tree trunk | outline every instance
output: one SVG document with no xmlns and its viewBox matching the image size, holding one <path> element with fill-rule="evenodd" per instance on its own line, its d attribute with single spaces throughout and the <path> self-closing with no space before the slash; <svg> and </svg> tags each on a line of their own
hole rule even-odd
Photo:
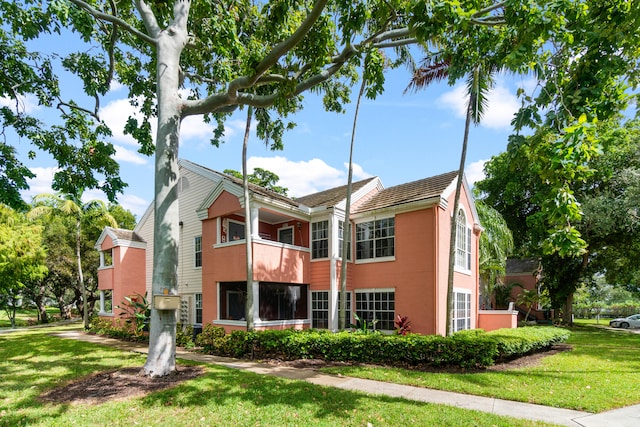
<svg viewBox="0 0 640 427">
<path fill-rule="evenodd" d="M 88 307 L 87 294 L 85 286 L 81 262 L 81 220 L 79 216 L 76 225 L 76 250 L 78 273 L 79 282 L 81 290 L 82 298 L 82 308 L 84 329 L 89 330 Z"/>
<path fill-rule="evenodd" d="M 245 208 L 245 237 L 246 259 L 246 272 L 247 276 L 245 314 L 247 331 L 251 331 L 255 329 L 254 320 L 254 306 L 255 302 L 253 296 L 253 268 L 252 245 L 252 231 L 251 208 L 248 181 L 247 158 L 247 151 L 251 122 L 254 107 L 248 106 L 245 133 L 243 142 L 242 159 L 243 187 Z"/>
<path fill-rule="evenodd" d="M 448 273 L 447 292 L 446 332 L 447 337 L 453 333 L 452 315 L 453 311 L 453 288 L 455 265 L 456 248 L 457 226 L 457 214 L 461 192 L 461 188 L 464 177 L 464 168 L 465 166 L 469 132 L 472 115 L 474 98 L 471 94 L 467 111 L 461 156 L 454 199 L 453 211 L 451 221 L 450 244 Z"/>
<path fill-rule="evenodd" d="M 151 302 L 154 295 L 161 294 L 178 295 L 178 268 L 179 216 L 178 193 L 179 171 L 178 167 L 179 135 L 181 116 L 181 102 L 178 91 L 180 79 L 179 72 L 179 59 L 187 41 L 186 23 L 189 11 L 189 2 L 181 2 L 174 10 L 174 20 L 167 29 L 159 33 L 157 39 L 157 104 L 158 122 L 155 157 L 155 192 L 154 207 L 155 211 L 153 269 Z M 176 334 L 176 310 L 158 310 L 152 307 L 151 312 L 148 356 L 144 368 L 145 374 L 153 377 L 167 375 L 175 370 Z"/>
<path fill-rule="evenodd" d="M 345 216 L 343 226 L 343 234 L 340 281 L 340 302 L 338 324 L 338 330 L 343 330 L 347 327 L 346 316 L 346 300 L 348 253 L 349 243 L 351 239 L 350 212 L 352 191 L 353 169 L 353 153 L 358 116 L 361 99 L 365 88 L 366 83 L 363 72 L 363 78 L 360 89 L 355 109 L 352 131 L 350 147 L 348 176 L 347 191 L 345 205 Z"/>
</svg>

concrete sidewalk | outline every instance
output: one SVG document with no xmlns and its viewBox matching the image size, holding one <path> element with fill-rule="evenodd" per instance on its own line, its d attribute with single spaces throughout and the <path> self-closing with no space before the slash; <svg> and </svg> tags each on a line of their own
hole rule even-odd
<svg viewBox="0 0 640 427">
<path fill-rule="evenodd" d="M 598 414 L 593 414 L 585 412 L 498 399 L 409 386 L 383 382 L 324 374 L 312 369 L 277 366 L 256 362 L 177 350 L 176 358 L 224 366 L 229 368 L 245 370 L 256 373 L 309 382 L 313 384 L 394 397 L 423 402 L 441 404 L 523 419 L 553 423 L 560 425 L 578 427 L 640 427 L 640 405 L 636 405 Z M 96 343 L 125 350 L 147 354 L 148 347 L 144 345 L 88 334 L 77 329 L 53 334 L 60 337 Z"/>
</svg>

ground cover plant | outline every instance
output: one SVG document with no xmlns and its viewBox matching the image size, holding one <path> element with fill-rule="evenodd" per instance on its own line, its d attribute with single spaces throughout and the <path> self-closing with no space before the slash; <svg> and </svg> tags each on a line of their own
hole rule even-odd
<svg viewBox="0 0 640 427">
<path fill-rule="evenodd" d="M 368 365 L 332 367 L 324 368 L 325 372 L 390 382 L 492 397 L 593 412 L 600 412 L 640 403 L 640 352 L 640 334 L 618 331 L 587 325 L 572 328 L 570 337 L 567 343 L 572 349 L 538 359 L 537 364 L 514 369 L 500 369 L 470 372 L 429 372 Z"/>
<path fill-rule="evenodd" d="M 204 374 L 165 390 L 122 401 L 113 395 L 106 403 L 56 403 L 42 397 L 57 388 L 103 372 L 119 372 L 144 365 L 144 356 L 104 346 L 55 337 L 47 334 L 62 327 L 0 334 L 0 418 L 0 426 L 36 426 L 101 425 L 122 426 L 139 425 L 152 426 L 161 425 L 314 426 L 411 425 L 502 426 L 516 426 L 549 425 L 445 406 L 413 402 L 394 398 L 378 397 L 215 366 L 204 365 Z"/>
</svg>

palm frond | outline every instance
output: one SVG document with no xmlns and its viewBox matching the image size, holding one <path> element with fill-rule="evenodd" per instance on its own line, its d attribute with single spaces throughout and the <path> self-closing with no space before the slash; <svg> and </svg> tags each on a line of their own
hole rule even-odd
<svg viewBox="0 0 640 427">
<path fill-rule="evenodd" d="M 411 91 L 414 92 L 427 86 L 436 81 L 441 81 L 448 77 L 448 72 L 450 64 L 450 61 L 441 54 L 437 53 L 424 58 L 420 67 L 415 70 L 412 78 L 404 93 Z"/>
<path fill-rule="evenodd" d="M 472 111 L 472 120 L 475 125 L 479 124 L 488 106 L 488 96 L 495 83 L 494 76 L 497 71 L 496 67 L 483 67 L 479 65 L 474 68 L 474 69 L 467 77 L 466 88 L 469 95 L 469 103 L 471 103 Z"/>
</svg>

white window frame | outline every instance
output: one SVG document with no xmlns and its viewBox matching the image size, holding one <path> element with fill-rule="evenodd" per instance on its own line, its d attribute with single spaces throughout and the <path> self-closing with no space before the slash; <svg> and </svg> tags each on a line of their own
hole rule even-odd
<svg viewBox="0 0 640 427">
<path fill-rule="evenodd" d="M 323 220 L 313 221 L 310 228 L 311 236 L 311 258 L 315 260 L 320 259 L 328 259 L 330 252 L 330 237 L 331 232 L 330 227 L 330 222 L 327 218 Z M 320 242 L 326 240 L 326 256 L 315 256 L 314 245 L 315 242 Z M 319 231 L 326 231 L 326 237 L 318 238 L 314 238 L 314 234 Z M 314 225 L 322 223 L 326 223 L 326 228 L 319 230 L 314 230 Z"/>
<path fill-rule="evenodd" d="M 202 293 L 195 293 L 194 296 L 194 323 L 197 324 L 202 324 L 202 318 L 203 302 Z M 198 322 L 198 311 L 200 311 L 200 322 Z"/>
<path fill-rule="evenodd" d="M 396 246 L 395 231 L 395 216 L 388 216 L 361 221 L 355 224 L 355 255 L 356 263 L 360 263 L 395 260 L 395 250 Z M 376 256 L 377 248 L 376 242 L 390 238 L 393 239 L 393 255 Z M 376 224 L 387 220 L 393 220 L 393 234 L 384 236 L 376 236 Z M 373 242 L 371 250 L 371 257 L 359 258 L 359 251 L 358 247 L 360 243 L 369 242 Z M 371 224 L 371 238 L 359 239 L 358 227 L 364 224 Z"/>
<path fill-rule="evenodd" d="M 240 221 L 228 218 L 228 233 L 227 238 L 228 242 L 232 243 L 235 242 L 242 242 L 245 240 L 246 236 L 246 224 Z M 232 236 L 231 235 L 231 224 L 234 224 L 242 226 L 244 237 L 234 240 Z"/>
<path fill-rule="evenodd" d="M 113 267 L 113 248 L 109 248 L 109 249 L 102 250 L 99 252 L 100 256 L 100 268 L 109 268 Z M 110 261 L 111 262 L 107 263 L 109 259 Z"/>
<path fill-rule="evenodd" d="M 383 321 L 390 322 L 391 329 L 383 329 L 379 324 L 379 322 L 372 327 L 376 330 L 385 331 L 391 331 L 395 330 L 395 293 L 396 293 L 394 288 L 374 288 L 370 289 L 355 289 L 355 313 L 365 311 L 373 311 L 374 314 L 373 319 L 377 319 L 379 321 L 384 320 L 375 315 L 378 313 L 391 313 L 390 319 L 385 320 Z M 387 293 L 393 294 L 393 309 L 391 310 L 376 309 L 376 301 L 381 305 L 384 301 L 375 299 L 375 294 L 382 294 Z M 367 304 L 371 303 L 373 306 L 373 310 L 370 310 L 367 306 L 366 310 L 359 309 L 359 295 L 373 295 L 373 298 L 367 297 Z"/>
<path fill-rule="evenodd" d="M 471 291 L 464 289 L 454 289 L 454 297 L 453 312 L 451 316 L 452 330 L 454 332 L 471 329 Z"/>
<path fill-rule="evenodd" d="M 323 291 L 311 291 L 311 322 L 312 328 L 321 329 L 325 329 L 324 327 L 320 327 L 315 324 L 314 325 L 315 313 L 325 313 L 326 315 L 327 328 L 329 327 L 330 321 L 329 311 L 330 301 L 330 293 L 327 289 Z M 326 296 L 326 298 L 319 299 L 318 296 Z"/>
<path fill-rule="evenodd" d="M 279 228 L 277 231 L 277 238 L 278 242 L 291 245 L 294 245 L 295 240 L 294 227 L 292 226 L 286 226 Z M 281 233 L 284 231 L 289 231 L 287 230 L 291 230 L 291 242 L 283 242 L 281 239 Z"/>
<path fill-rule="evenodd" d="M 194 268 L 202 268 L 203 258 L 203 253 L 202 236 L 195 236 L 193 242 L 194 240 Z M 198 262 L 199 260 L 199 264 L 198 266 Z M 197 256 L 200 255 L 199 257 Z"/>
<path fill-rule="evenodd" d="M 461 207 L 456 216 L 456 241 L 455 264 L 455 270 L 469 274 L 471 272 L 472 256 L 472 231 L 468 224 L 467 215 Z"/>
<path fill-rule="evenodd" d="M 343 243 L 344 237 L 344 228 L 345 220 L 338 220 L 338 255 L 340 259 L 343 259 L 342 252 Z M 352 247 L 353 247 L 352 243 L 353 239 L 351 238 L 352 234 L 349 234 L 349 240 L 347 248 L 347 258 L 346 256 L 347 261 L 352 261 Z M 348 233 L 350 233 L 353 227 L 350 222 L 348 228 Z"/>
</svg>

